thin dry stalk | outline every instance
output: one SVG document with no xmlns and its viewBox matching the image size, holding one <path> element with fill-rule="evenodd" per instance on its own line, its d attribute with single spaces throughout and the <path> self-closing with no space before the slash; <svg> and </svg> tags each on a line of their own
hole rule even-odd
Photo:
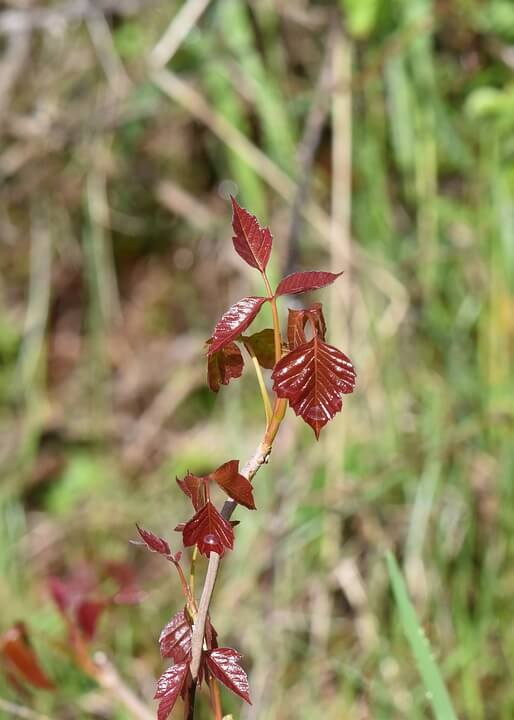
<svg viewBox="0 0 514 720">
<path fill-rule="evenodd" d="M 106 690 L 122 704 L 131 714 L 137 720 L 155 720 L 155 712 L 146 705 L 126 684 L 119 674 L 116 668 L 110 661 L 105 654 L 101 652 L 96 652 L 94 659 L 95 667 L 96 671 L 94 676 L 100 686 Z"/>
<path fill-rule="evenodd" d="M 188 0 L 173 19 L 165 32 L 150 54 L 149 62 L 156 69 L 164 67 L 173 57 L 182 43 L 193 28 L 209 4 L 210 0 Z"/>
</svg>

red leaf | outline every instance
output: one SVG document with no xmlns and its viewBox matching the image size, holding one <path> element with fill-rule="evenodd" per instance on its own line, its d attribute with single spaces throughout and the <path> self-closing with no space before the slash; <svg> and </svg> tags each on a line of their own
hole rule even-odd
<svg viewBox="0 0 514 720">
<path fill-rule="evenodd" d="M 192 630 L 184 611 L 180 611 L 168 622 L 161 632 L 159 639 L 160 650 L 163 657 L 171 657 L 177 663 L 185 661 L 190 661 L 191 651 Z"/>
<path fill-rule="evenodd" d="M 167 541 L 151 532 L 142 528 L 136 524 L 138 532 L 147 548 L 152 551 L 166 556 L 171 555 L 171 550 Z"/>
<path fill-rule="evenodd" d="M 260 297 L 247 297 L 240 300 L 230 307 L 228 311 L 221 318 L 214 329 L 212 342 L 209 347 L 208 354 L 210 356 L 231 342 L 236 338 L 249 326 L 256 316 L 264 303 L 267 302 L 268 298 Z"/>
<path fill-rule="evenodd" d="M 211 474 L 211 478 L 232 498 L 238 503 L 249 509 L 255 509 L 255 504 L 253 496 L 253 488 L 249 480 L 239 473 L 239 460 L 231 460 L 219 467 L 215 472 Z"/>
<path fill-rule="evenodd" d="M 247 674 L 238 662 L 242 656 L 232 648 L 218 648 L 207 652 L 207 664 L 212 675 L 229 689 L 248 703 L 251 704 Z"/>
<path fill-rule="evenodd" d="M 274 389 L 279 398 L 287 398 L 295 413 L 303 418 L 313 429 L 318 439 L 322 428 L 342 407 L 341 395 L 354 392 L 356 373 L 349 359 L 335 347 L 326 344 L 316 334 L 312 340 L 296 348 L 278 362 L 272 374 Z"/>
<path fill-rule="evenodd" d="M 208 356 L 208 384 L 210 389 L 214 392 L 218 392 L 222 384 L 227 386 L 231 379 L 237 379 L 242 375 L 244 364 L 243 358 L 239 349 L 235 343 L 230 343 L 214 354 Z"/>
<path fill-rule="evenodd" d="M 154 696 L 155 699 L 160 699 L 157 716 L 159 720 L 166 720 L 170 714 L 183 687 L 188 673 L 188 662 L 183 662 L 174 665 L 166 670 L 158 680 L 156 692 Z"/>
<path fill-rule="evenodd" d="M 55 576 L 51 576 L 48 580 L 48 584 L 51 595 L 59 610 L 63 615 L 67 616 L 70 610 L 75 609 L 84 598 L 93 593 L 97 592 L 99 583 L 97 576 L 88 565 L 75 569 L 72 574 L 65 578 L 59 578 Z"/>
<path fill-rule="evenodd" d="M 216 552 L 221 555 L 228 549 L 233 549 L 234 535 L 233 529 L 229 522 L 225 520 L 212 503 L 208 501 L 185 526 L 183 530 L 183 542 L 186 547 L 197 544 L 200 552 L 208 557 L 212 551 Z"/>
<path fill-rule="evenodd" d="M 105 563 L 104 570 L 106 576 L 114 580 L 119 589 L 112 596 L 112 600 L 117 604 L 137 604 L 146 596 L 137 583 L 136 574 L 133 567 L 129 563 L 112 561 Z"/>
<path fill-rule="evenodd" d="M 243 337 L 243 341 L 246 347 L 254 353 L 261 367 L 268 369 L 273 369 L 275 362 L 274 333 L 272 329 L 265 329 L 252 335 Z"/>
<path fill-rule="evenodd" d="M 302 272 L 294 273 L 284 278 L 279 284 L 274 295 L 279 296 L 289 294 L 297 294 L 322 288 L 334 282 L 342 273 L 334 273 L 319 271 Z"/>
<path fill-rule="evenodd" d="M 263 272 L 266 268 L 270 256 L 273 239 L 269 228 L 262 228 L 255 217 L 239 206 L 235 199 L 231 196 L 233 210 L 232 225 L 234 233 L 233 241 L 236 252 L 251 266 Z"/>
<path fill-rule="evenodd" d="M 55 685 L 48 677 L 41 667 L 35 653 L 29 644 L 29 640 L 25 627 L 22 623 L 18 623 L 8 630 L 0 639 L 0 651 L 8 661 L 9 665 L 20 674 L 22 678 L 37 688 L 51 690 L 55 689 Z"/>
<path fill-rule="evenodd" d="M 64 615 L 70 604 L 70 593 L 68 585 L 58 577 L 53 576 L 48 579 L 48 584 L 51 595 L 59 610 Z"/>
<path fill-rule="evenodd" d="M 198 511 L 204 504 L 206 500 L 205 493 L 205 478 L 196 476 L 188 472 L 188 473 L 183 480 L 176 478 L 177 483 L 181 489 L 191 500 L 195 511 Z"/>
<path fill-rule="evenodd" d="M 75 615 L 76 622 L 81 632 L 88 641 L 92 640 L 96 632 L 97 625 L 101 614 L 106 607 L 106 602 L 99 600 L 91 600 L 85 599 L 78 604 L 76 608 Z"/>
<path fill-rule="evenodd" d="M 300 310 L 289 309 L 288 322 L 288 343 L 290 351 L 307 342 L 305 331 L 305 326 L 308 320 L 311 322 L 314 333 L 324 340 L 326 331 L 326 326 L 322 310 L 322 304 L 316 303 L 309 308 Z"/>
</svg>

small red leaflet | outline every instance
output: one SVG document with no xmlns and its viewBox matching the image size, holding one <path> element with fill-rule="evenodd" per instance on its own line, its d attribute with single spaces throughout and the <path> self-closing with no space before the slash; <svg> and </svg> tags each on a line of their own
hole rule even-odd
<svg viewBox="0 0 514 720">
<path fill-rule="evenodd" d="M 305 331 L 306 321 L 310 321 L 313 331 L 323 340 L 325 339 L 326 327 L 321 304 L 316 302 L 310 308 L 298 310 L 294 309 L 289 309 L 288 314 L 288 329 L 287 329 L 289 349 L 292 350 L 301 345 L 307 342 Z"/>
<path fill-rule="evenodd" d="M 231 196 L 233 211 L 232 225 L 234 233 L 233 240 L 235 250 L 249 265 L 257 269 L 261 272 L 265 271 L 271 252 L 273 239 L 269 228 L 262 228 L 255 217 L 239 206 L 236 200 Z"/>
<path fill-rule="evenodd" d="M 136 524 L 137 529 L 139 534 L 147 548 L 152 551 L 166 556 L 171 555 L 171 550 L 166 540 L 143 528 Z"/>
<path fill-rule="evenodd" d="M 243 356 L 235 343 L 230 343 L 208 357 L 208 383 L 209 387 L 212 391 L 217 393 L 222 385 L 228 385 L 230 380 L 239 378 L 242 374 L 244 366 Z"/>
<path fill-rule="evenodd" d="M 233 548 L 234 538 L 234 533 L 231 524 L 226 520 L 222 516 L 211 502 L 207 501 L 206 503 L 183 528 L 183 541 L 185 546 L 189 547 L 197 544 L 200 552 L 209 558 L 211 552 L 216 552 L 222 556 L 226 550 Z"/>
<path fill-rule="evenodd" d="M 190 624 L 187 619 L 185 611 L 182 610 L 173 617 L 162 630 L 159 639 L 160 650 L 163 657 L 170 657 L 177 663 L 185 661 L 190 661 L 192 632 Z"/>
<path fill-rule="evenodd" d="M 176 478 L 177 483 L 181 489 L 191 500 L 195 511 L 199 510 L 205 502 L 206 498 L 205 483 L 206 485 L 206 478 L 196 476 L 188 472 L 183 480 Z"/>
<path fill-rule="evenodd" d="M 207 653 L 207 663 L 212 675 L 229 689 L 248 703 L 251 704 L 247 674 L 239 663 L 242 656 L 235 650 L 231 648 L 217 648 Z"/>
<path fill-rule="evenodd" d="M 253 510 L 255 509 L 255 504 L 253 496 L 253 488 L 248 479 L 239 473 L 239 460 L 231 460 L 219 467 L 215 472 L 211 474 L 211 478 L 232 498 L 237 502 L 247 508 Z"/>
<path fill-rule="evenodd" d="M 311 291 L 322 288 L 334 282 L 342 273 L 335 273 L 319 271 L 297 272 L 285 277 L 279 284 L 274 295 L 279 296 L 289 294 L 296 294 Z"/>
<path fill-rule="evenodd" d="M 107 602 L 103 600 L 85 599 L 76 606 L 75 615 L 77 624 L 85 638 L 90 641 L 94 638 L 99 620 L 102 613 L 107 608 Z"/>
<path fill-rule="evenodd" d="M 154 698 L 160 700 L 157 716 L 159 720 L 166 720 L 170 714 L 178 698 L 185 683 L 189 668 L 188 662 L 182 662 L 172 666 L 165 671 L 158 680 L 156 692 Z"/>
<path fill-rule="evenodd" d="M 210 356 L 235 339 L 250 325 L 257 315 L 264 303 L 268 301 L 268 298 L 262 297 L 247 297 L 240 300 L 230 307 L 218 322 L 213 333 L 213 338 L 208 350 L 208 355 Z"/>
</svg>

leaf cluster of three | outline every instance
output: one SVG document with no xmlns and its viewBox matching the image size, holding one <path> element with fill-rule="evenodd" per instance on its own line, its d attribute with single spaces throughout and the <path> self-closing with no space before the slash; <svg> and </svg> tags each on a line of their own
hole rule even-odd
<svg viewBox="0 0 514 720">
<path fill-rule="evenodd" d="M 264 304 L 284 295 L 297 294 L 319 289 L 332 283 L 342 274 L 320 271 L 297 272 L 284 278 L 279 284 L 272 296 L 243 298 L 231 306 L 218 322 L 208 343 L 208 381 L 211 389 L 217 393 L 221 385 L 241 376 L 243 369 L 243 358 L 236 342 L 240 342 L 255 355 L 262 367 L 272 370 L 273 390 L 279 398 L 285 398 L 296 414 L 311 426 L 318 439 L 321 430 L 342 408 L 342 395 L 351 393 L 355 386 L 356 372 L 349 358 L 337 348 L 325 342 L 326 327 L 321 304 L 316 304 L 304 310 L 289 309 L 286 352 L 276 363 L 273 350 L 274 330 L 268 329 L 250 336 L 243 335 L 260 311 Z M 242 208 L 232 197 L 233 213 L 233 242 L 236 251 L 250 266 L 256 268 L 264 278 L 272 247 L 272 235 L 268 228 L 262 228 L 255 217 Z M 306 332 L 307 323 L 311 331 L 309 340 Z"/>
</svg>

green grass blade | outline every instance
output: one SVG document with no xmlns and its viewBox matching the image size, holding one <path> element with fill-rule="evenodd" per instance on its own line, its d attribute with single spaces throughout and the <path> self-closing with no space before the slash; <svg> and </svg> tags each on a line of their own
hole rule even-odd
<svg viewBox="0 0 514 720">
<path fill-rule="evenodd" d="M 391 553 L 387 553 L 386 558 L 390 580 L 400 616 L 401 624 L 412 650 L 425 687 L 427 697 L 430 701 L 437 720 L 457 720 L 457 716 L 438 667 L 433 657 L 431 649 L 423 630 L 418 621 L 403 578 L 395 558 Z"/>
</svg>

